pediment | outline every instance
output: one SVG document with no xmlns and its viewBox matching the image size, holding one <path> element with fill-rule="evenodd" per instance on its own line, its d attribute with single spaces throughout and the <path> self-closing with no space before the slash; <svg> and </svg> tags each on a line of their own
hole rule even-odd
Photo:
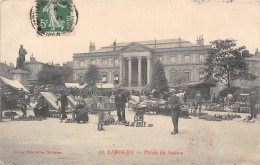
<svg viewBox="0 0 260 165">
<path fill-rule="evenodd" d="M 119 50 L 119 51 L 124 53 L 127 52 L 144 52 L 151 51 L 151 49 L 145 46 L 138 43 L 134 43 L 134 42 L 130 44 Z"/>
</svg>

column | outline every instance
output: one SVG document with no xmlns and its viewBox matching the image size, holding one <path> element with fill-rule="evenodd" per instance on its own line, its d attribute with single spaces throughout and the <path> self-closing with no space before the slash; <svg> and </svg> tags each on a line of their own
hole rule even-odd
<svg viewBox="0 0 260 165">
<path fill-rule="evenodd" d="M 142 82 L 141 79 L 141 61 L 142 57 L 138 57 L 137 60 L 138 58 L 138 86 L 139 86 L 143 85 L 140 83 Z"/>
<path fill-rule="evenodd" d="M 131 58 L 132 57 L 128 58 L 128 68 L 129 66 L 128 73 L 129 73 L 128 78 L 128 86 L 132 86 L 132 65 Z"/>
<path fill-rule="evenodd" d="M 122 57 L 118 59 L 119 61 L 119 71 L 120 71 L 119 75 L 120 73 L 119 78 L 119 84 L 124 85 L 122 84 L 123 76 L 122 72 L 123 64 L 123 57 Z"/>
<path fill-rule="evenodd" d="M 151 61 L 150 62 L 151 58 L 152 57 L 146 57 L 147 59 L 147 84 L 150 84 L 150 79 L 151 75 L 150 77 L 151 69 L 151 65 L 150 67 L 151 63 L 150 65 Z"/>
<path fill-rule="evenodd" d="M 112 78 L 112 73 L 110 72 L 108 72 L 109 78 L 109 83 L 113 83 Z"/>
<path fill-rule="evenodd" d="M 122 70 L 122 76 L 123 74 L 122 79 L 122 85 L 125 86 L 126 84 L 126 80 L 125 82 L 126 78 L 126 61 L 123 57 L 122 62 L 122 67 L 123 65 Z"/>
</svg>

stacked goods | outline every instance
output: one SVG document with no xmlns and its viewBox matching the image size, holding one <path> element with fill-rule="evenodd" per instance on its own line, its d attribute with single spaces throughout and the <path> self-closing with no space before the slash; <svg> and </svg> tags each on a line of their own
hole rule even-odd
<svg viewBox="0 0 260 165">
<path fill-rule="evenodd" d="M 209 106 L 211 107 L 206 110 L 210 111 L 214 111 L 223 112 L 225 111 L 221 106 L 220 104 L 213 103 Z"/>
<path fill-rule="evenodd" d="M 15 118 L 16 119 L 12 118 L 11 121 L 38 121 L 47 120 L 47 118 L 43 117 L 36 117 L 31 116 L 27 117 L 23 117 Z"/>
<path fill-rule="evenodd" d="M 114 125 L 115 124 L 115 120 L 113 116 L 111 116 L 105 115 L 104 122 L 105 125 Z"/>
<path fill-rule="evenodd" d="M 133 108 L 137 108 L 136 107 L 140 102 L 141 98 L 139 96 L 135 96 L 131 95 L 131 100 L 129 102 L 129 107 Z"/>
<path fill-rule="evenodd" d="M 241 118 L 241 116 L 239 115 L 235 115 L 237 114 L 233 115 L 228 115 L 230 114 L 225 115 L 221 115 L 215 114 L 216 115 L 211 115 L 204 113 L 199 113 L 198 115 L 199 119 L 203 119 L 209 121 L 218 121 L 227 120 L 231 120 L 235 118 Z"/>
<path fill-rule="evenodd" d="M 167 107 L 167 101 L 166 101 L 162 99 L 149 99 L 145 96 L 135 96 L 131 95 L 131 100 L 129 102 L 129 107 L 134 108 L 132 109 L 136 110 L 140 109 L 143 110 L 147 109 L 150 113 L 151 111 L 154 112 L 158 112 L 159 108 L 161 110 L 165 110 Z"/>
<path fill-rule="evenodd" d="M 165 109 L 166 107 L 166 103 L 168 102 L 164 101 L 166 100 L 160 99 L 158 103 L 159 103 L 159 108 L 161 109 Z"/>
<path fill-rule="evenodd" d="M 6 112 L 5 111 L 4 116 L 6 116 L 6 118 L 12 118 L 14 116 L 19 115 L 15 112 Z"/>
</svg>

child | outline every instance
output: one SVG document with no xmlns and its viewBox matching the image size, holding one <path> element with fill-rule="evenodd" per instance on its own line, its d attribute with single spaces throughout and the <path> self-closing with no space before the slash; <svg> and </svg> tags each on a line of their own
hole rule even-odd
<svg viewBox="0 0 260 165">
<path fill-rule="evenodd" d="M 105 110 L 104 104 L 102 102 L 102 97 L 99 97 L 97 105 L 98 115 L 98 131 L 104 130 L 103 127 L 105 114 L 104 110 Z"/>
</svg>

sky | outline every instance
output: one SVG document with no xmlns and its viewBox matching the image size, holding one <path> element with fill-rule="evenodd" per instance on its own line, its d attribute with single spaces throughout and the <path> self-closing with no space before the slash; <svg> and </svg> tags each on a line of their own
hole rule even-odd
<svg viewBox="0 0 260 165">
<path fill-rule="evenodd" d="M 216 39 L 223 39 L 232 38 L 237 40 L 239 46 L 245 45 L 250 53 L 254 53 L 256 48 L 260 49 L 260 1 L 246 0 L 235 0 L 231 3 L 224 3 L 217 0 L 211 0 L 210 2 L 201 4 L 195 3 L 190 0 L 182 1 L 178 0 L 166 1 L 162 0 L 144 1 L 136 1 L 132 0 L 126 1 L 101 1 L 73 0 L 79 13 L 78 25 L 75 28 L 75 33 L 69 36 L 43 37 L 37 36 L 35 30 L 31 25 L 29 12 L 33 5 L 34 0 L 6 0 L 1 3 L 1 62 L 15 63 L 17 57 L 20 44 L 27 50 L 26 61 L 29 61 L 30 55 L 33 54 L 37 61 L 60 63 L 73 60 L 73 53 L 84 53 L 89 51 L 89 45 L 90 41 L 95 42 L 97 49 L 103 46 L 109 45 L 113 43 L 115 39 L 119 42 L 144 41 L 145 40 L 181 38 L 195 43 L 198 35 L 203 35 L 206 44 Z"/>
</svg>

